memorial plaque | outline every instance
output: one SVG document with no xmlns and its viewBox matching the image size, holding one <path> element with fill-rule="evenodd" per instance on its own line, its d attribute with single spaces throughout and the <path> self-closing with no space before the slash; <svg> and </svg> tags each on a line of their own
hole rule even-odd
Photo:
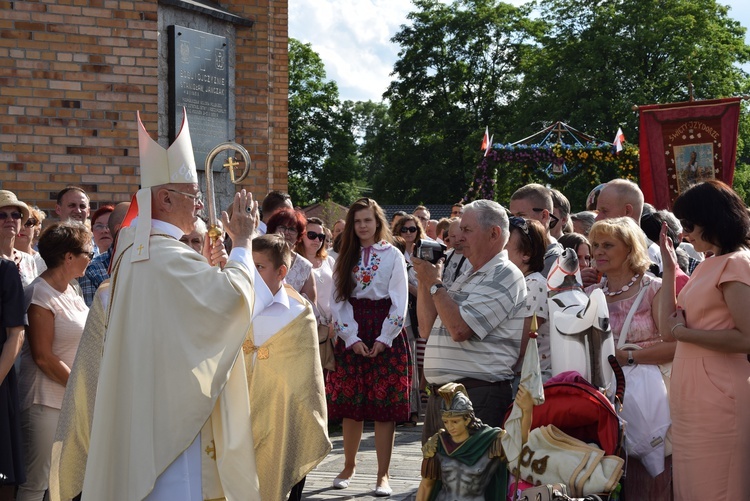
<svg viewBox="0 0 750 501">
<path fill-rule="evenodd" d="M 213 147 L 229 139 L 228 121 L 229 85 L 228 38 L 175 25 L 168 26 L 169 42 L 169 126 L 170 142 L 173 141 L 182 123 L 182 111 L 183 105 L 187 112 L 197 169 L 204 170 L 206 156 Z M 215 165 L 214 170 L 221 170 L 221 165 Z"/>
</svg>

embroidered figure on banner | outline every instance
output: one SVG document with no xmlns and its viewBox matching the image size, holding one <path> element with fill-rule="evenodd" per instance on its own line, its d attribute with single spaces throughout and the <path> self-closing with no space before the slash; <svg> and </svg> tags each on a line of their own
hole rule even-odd
<svg viewBox="0 0 750 501">
<path fill-rule="evenodd" d="M 706 180 L 715 178 L 714 165 L 714 144 L 708 143 L 691 144 L 676 146 L 673 147 L 674 151 L 674 161 L 676 165 L 677 182 L 679 193 L 683 192 L 693 185 Z"/>
</svg>

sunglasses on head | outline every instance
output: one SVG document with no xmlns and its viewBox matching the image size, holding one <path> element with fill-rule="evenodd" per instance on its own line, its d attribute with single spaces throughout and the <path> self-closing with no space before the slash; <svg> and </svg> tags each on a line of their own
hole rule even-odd
<svg viewBox="0 0 750 501">
<path fill-rule="evenodd" d="M 322 242 L 325 238 L 326 237 L 325 233 L 317 233 L 313 231 L 307 231 L 306 235 L 309 240 L 313 240 L 317 239 Z"/>
<path fill-rule="evenodd" d="M 509 219 L 509 223 L 513 226 L 521 230 L 524 234 L 530 238 L 527 221 L 524 218 L 516 216 L 510 216 Z"/>
<path fill-rule="evenodd" d="M 548 211 L 550 217 L 549 228 L 552 229 L 556 226 L 560 219 L 556 216 L 550 211 Z M 539 208 L 533 208 L 531 209 L 535 212 L 542 212 L 547 209 Z"/>
<path fill-rule="evenodd" d="M 400 229 L 401 234 L 402 233 L 413 233 L 417 232 L 417 227 L 415 226 L 409 227 L 405 227 L 405 226 Z"/>
<path fill-rule="evenodd" d="M 692 222 L 688 220 L 684 219 L 680 219 L 680 224 L 685 232 L 689 233 L 693 232 L 695 228 L 695 224 Z"/>
<path fill-rule="evenodd" d="M 5 212 L 0 212 L 0 220 L 5 220 L 10 217 L 14 220 L 18 220 L 22 218 L 22 214 L 20 212 L 16 212 L 14 211 L 9 214 Z"/>
<path fill-rule="evenodd" d="M 30 217 L 24 224 L 24 226 L 27 227 L 27 228 L 36 226 L 39 222 L 36 218 Z"/>
</svg>

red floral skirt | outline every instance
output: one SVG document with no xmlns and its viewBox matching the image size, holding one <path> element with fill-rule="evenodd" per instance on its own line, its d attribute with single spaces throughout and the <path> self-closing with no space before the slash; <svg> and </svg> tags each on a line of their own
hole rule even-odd
<svg viewBox="0 0 750 501">
<path fill-rule="evenodd" d="M 412 367 L 410 349 L 403 329 L 393 341 L 391 346 L 374 358 L 366 358 L 345 347 L 343 341 L 339 340 L 335 348 L 336 371 L 329 373 L 326 385 L 329 419 L 349 418 L 358 421 L 370 420 L 386 422 L 390 421 L 403 422 L 409 420 L 410 410 L 410 396 Z M 359 328 L 358 336 L 368 348 L 372 347 L 376 339 L 381 333 L 382 324 L 388 315 L 391 304 L 391 299 L 372 300 L 351 298 L 349 301 L 353 308 L 354 316 Z"/>
</svg>

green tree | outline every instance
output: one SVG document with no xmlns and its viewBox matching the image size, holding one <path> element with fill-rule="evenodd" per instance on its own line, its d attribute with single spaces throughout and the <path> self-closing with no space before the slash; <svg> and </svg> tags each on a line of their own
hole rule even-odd
<svg viewBox="0 0 750 501">
<path fill-rule="evenodd" d="M 629 138 L 637 138 L 638 118 L 632 107 L 637 105 L 686 101 L 693 95 L 698 100 L 738 95 L 746 84 L 747 76 L 737 65 L 750 61 L 750 47 L 744 43 L 745 28 L 728 16 L 728 8 L 712 0 L 607 0 L 596 2 L 585 0 L 540 0 L 540 12 L 547 29 L 539 39 L 540 49 L 524 60 L 524 84 L 516 108 L 519 125 L 531 130 L 540 128 L 539 121 L 563 120 L 582 131 L 609 140 L 621 125 Z"/>
<path fill-rule="evenodd" d="M 739 135 L 737 149 L 735 172 L 733 184 L 734 189 L 744 200 L 750 207 L 750 106 L 745 102 L 742 106 L 742 110 L 739 123 Z M 750 84 L 747 89 L 750 90 Z M 748 94 L 746 89 L 745 94 Z"/>
<path fill-rule="evenodd" d="M 518 71 L 538 23 L 528 18 L 529 7 L 518 8 L 495 0 L 457 0 L 449 4 L 436 0 L 414 0 L 415 10 L 408 15 L 411 24 L 402 27 L 392 40 L 402 46 L 394 70 L 394 80 L 384 95 L 390 103 L 387 126 L 381 133 L 391 141 L 389 154 L 376 164 L 371 164 L 369 173 L 375 198 L 389 202 L 413 202 L 450 203 L 461 198 L 468 187 L 476 164 L 481 155 L 479 148 L 485 125 L 493 127 L 497 138 L 511 130 L 508 107 L 515 98 L 521 79 Z"/>
<path fill-rule="evenodd" d="M 749 76 L 738 67 L 750 59 L 750 48 L 744 42 L 745 29 L 736 20 L 729 18 L 727 8 L 712 0 L 606 0 L 595 2 L 584 0 L 539 0 L 538 11 L 545 27 L 535 50 L 529 50 L 521 61 L 524 80 L 514 107 L 514 124 L 517 128 L 516 138 L 524 137 L 559 119 L 600 139 L 611 140 L 620 125 L 631 143 L 638 143 L 638 114 L 633 109 L 634 105 L 683 101 L 690 99 L 707 99 L 738 95 L 747 89 Z M 602 172 L 594 180 L 584 175 L 555 177 L 550 184 L 564 192 L 579 209 L 592 184 L 608 181 L 615 174 Z M 750 174 L 746 175 L 740 163 L 737 180 L 750 185 Z M 738 158 L 745 151 L 741 140 Z M 748 130 L 746 126 L 741 126 L 741 133 Z"/>
<path fill-rule="evenodd" d="M 372 101 L 360 102 L 345 101 L 344 108 L 353 115 L 353 131 L 358 147 L 359 160 L 365 177 L 372 184 L 373 178 L 377 178 L 379 174 L 390 170 L 385 167 L 393 156 L 393 146 L 396 141 L 397 133 L 392 120 L 389 106 L 384 103 L 376 103 Z M 392 203 L 394 199 L 381 192 L 377 198 L 381 203 Z"/>
<path fill-rule="evenodd" d="M 295 204 L 303 206 L 329 199 L 344 205 L 350 204 L 361 192 L 362 175 L 353 134 L 353 114 L 340 104 L 337 83 L 327 80 L 324 65 L 318 54 L 314 52 L 311 46 L 290 38 L 289 43 L 289 192 Z"/>
</svg>

